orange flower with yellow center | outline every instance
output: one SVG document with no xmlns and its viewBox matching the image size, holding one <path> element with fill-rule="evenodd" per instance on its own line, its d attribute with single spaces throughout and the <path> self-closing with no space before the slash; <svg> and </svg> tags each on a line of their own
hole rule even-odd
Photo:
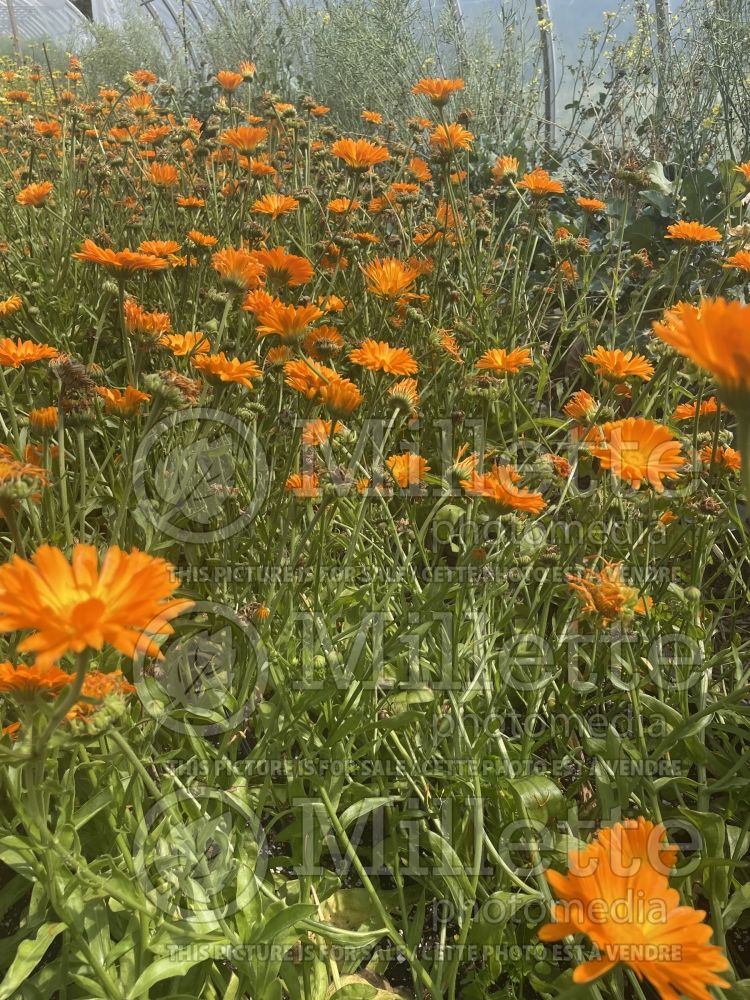
<svg viewBox="0 0 750 1000">
<path fill-rule="evenodd" d="M 377 165 L 390 159 L 390 154 L 385 147 L 364 139 L 353 140 L 355 139 L 344 138 L 336 141 L 331 148 L 331 152 L 334 157 L 341 160 L 352 170 L 356 172 L 363 172 Z"/>
<path fill-rule="evenodd" d="M 51 664 L 45 667 L 36 666 L 30 667 L 22 664 L 14 665 L 9 661 L 0 662 L 0 694 L 9 695 L 17 699 L 32 699 L 38 696 L 45 698 L 55 698 L 65 686 L 73 681 L 75 675 L 63 671 L 58 667 Z"/>
<path fill-rule="evenodd" d="M 46 202 L 53 189 L 53 184 L 50 182 L 32 183 L 22 189 L 16 196 L 16 202 L 21 205 L 28 207 L 38 207 Z"/>
<path fill-rule="evenodd" d="M 219 139 L 222 145 L 235 149 L 238 153 L 248 156 L 267 140 L 268 134 L 268 128 L 246 125 L 227 130 L 220 134 Z"/>
<path fill-rule="evenodd" d="M 453 94 L 464 89 L 464 81 L 459 79 L 422 78 L 412 88 L 412 94 L 426 96 L 434 106 L 441 107 L 447 104 Z"/>
<path fill-rule="evenodd" d="M 236 249 L 230 247 L 216 252 L 212 256 L 213 269 L 219 274 L 226 284 L 239 291 L 247 291 L 257 288 L 263 275 L 263 268 L 255 259 L 250 251 L 244 248 Z"/>
<path fill-rule="evenodd" d="M 311 263 L 304 257 L 286 252 L 283 247 L 253 251 L 252 256 L 264 270 L 268 281 L 278 285 L 287 285 L 291 287 L 296 287 L 306 283 L 314 276 L 314 269 Z"/>
<path fill-rule="evenodd" d="M 458 123 L 444 123 L 436 126 L 430 136 L 430 143 L 434 153 L 441 155 L 449 155 L 457 151 L 469 151 L 475 136 Z"/>
<path fill-rule="evenodd" d="M 159 340 L 159 345 L 167 348 L 176 356 L 186 356 L 194 354 L 208 354 L 210 350 L 209 342 L 205 334 L 201 331 L 189 331 L 183 334 L 164 335 Z"/>
<path fill-rule="evenodd" d="M 592 353 L 585 355 L 583 360 L 592 363 L 597 374 L 609 382 L 620 383 L 632 378 L 639 378 L 645 381 L 649 381 L 653 375 L 654 371 L 653 365 L 643 356 L 630 351 L 624 352 L 618 349 L 610 350 L 598 345 Z"/>
<path fill-rule="evenodd" d="M 170 620 L 192 606 L 192 601 L 171 598 L 178 585 L 172 567 L 165 561 L 136 550 L 127 553 L 116 547 L 109 548 L 99 569 L 95 546 L 76 544 L 70 564 L 59 549 L 46 544 L 38 549 L 30 562 L 17 556 L 0 568 L 0 632 L 31 630 L 34 634 L 20 641 L 18 650 L 36 653 L 36 667 L 48 667 L 67 652 L 80 653 L 89 648 L 101 650 L 106 643 L 130 658 L 140 651 L 159 657 L 159 649 L 152 637 L 171 634 Z"/>
<path fill-rule="evenodd" d="M 292 474 L 287 479 L 285 483 L 285 490 L 291 493 L 299 499 L 312 499 L 317 498 L 320 494 L 320 483 L 317 474 L 313 473 Z"/>
<path fill-rule="evenodd" d="M 303 345 L 305 352 L 317 360 L 325 360 L 340 351 L 344 345 L 344 339 L 336 328 L 331 325 L 324 324 L 310 330 L 304 338 Z"/>
<path fill-rule="evenodd" d="M 192 365 L 210 381 L 215 383 L 231 383 L 240 384 L 248 389 L 252 389 L 252 379 L 261 377 L 262 372 L 254 361 L 242 361 L 237 358 L 227 358 L 224 352 L 216 354 L 201 354 L 193 356 Z"/>
<path fill-rule="evenodd" d="M 103 401 L 105 411 L 124 417 L 132 417 L 138 415 L 142 404 L 150 399 L 149 395 L 136 389 L 132 386 L 127 386 L 124 391 L 115 388 L 101 387 L 96 388 L 97 393 Z"/>
<path fill-rule="evenodd" d="M 588 570 L 584 576 L 567 575 L 568 584 L 582 603 L 582 613 L 594 616 L 600 625 L 605 626 L 615 619 L 628 619 L 634 614 L 644 614 L 652 604 L 651 598 L 643 599 L 635 588 L 629 586 L 622 580 L 622 562 L 608 562 L 599 570 Z"/>
<path fill-rule="evenodd" d="M 700 451 L 699 456 L 702 462 L 709 466 L 716 466 L 725 468 L 734 471 L 740 471 L 742 466 L 741 457 L 740 453 L 736 450 L 730 447 L 724 446 L 719 446 L 714 450 L 711 445 L 707 444 Z"/>
<path fill-rule="evenodd" d="M 542 168 L 537 168 L 526 173 L 518 183 L 517 186 L 520 190 L 526 190 L 533 198 L 539 198 L 564 193 L 564 187 L 562 183 L 552 178 L 548 172 Z"/>
<path fill-rule="evenodd" d="M 390 299 L 398 298 L 411 292 L 420 273 L 419 269 L 410 263 L 406 263 L 395 258 L 376 258 L 362 269 L 368 291 L 379 298 Z"/>
<path fill-rule="evenodd" d="M 721 233 L 717 228 L 696 222 L 682 221 L 668 226 L 666 238 L 696 244 L 702 243 L 719 242 L 722 237 Z"/>
<path fill-rule="evenodd" d="M 512 466 L 496 466 L 488 473 L 483 474 L 473 470 L 469 478 L 460 480 L 460 484 L 468 495 L 488 500 L 505 512 L 515 512 L 537 514 L 542 512 L 546 505 L 541 494 L 518 487 L 521 478 L 519 473 Z"/>
<path fill-rule="evenodd" d="M 492 371 L 501 374 L 517 374 L 523 366 L 529 366 L 533 364 L 530 348 L 517 348 L 507 351 L 501 348 L 487 350 L 477 361 L 475 367 L 480 370 Z"/>
<path fill-rule="evenodd" d="M 419 455 L 409 452 L 393 455 L 386 460 L 386 465 L 392 477 L 400 488 L 405 489 L 423 482 L 426 474 L 430 471 L 430 467 L 425 459 Z"/>
<path fill-rule="evenodd" d="M 381 371 L 386 373 L 400 376 L 413 374 L 418 370 L 418 366 L 408 348 L 400 348 L 392 347 L 386 342 L 367 339 L 357 348 L 350 351 L 349 358 L 353 363 L 361 365 L 371 371 Z"/>
<path fill-rule="evenodd" d="M 15 294 L 3 300 L 0 300 L 0 320 L 1 320 L 13 315 L 22 309 L 23 305 L 23 300 L 19 295 Z"/>
<path fill-rule="evenodd" d="M 123 275 L 143 270 L 158 271 L 166 269 L 170 266 L 167 260 L 149 254 L 127 250 L 116 251 L 99 247 L 93 240 L 85 239 L 80 250 L 72 255 L 75 259 L 96 264 L 118 275 Z"/>
<path fill-rule="evenodd" d="M 590 213 L 603 212 L 606 208 L 606 203 L 599 199 L 584 197 L 577 198 L 577 204 L 585 211 Z"/>
<path fill-rule="evenodd" d="M 598 410 L 599 406 L 597 402 L 589 393 L 584 390 L 578 390 L 563 407 L 563 412 L 570 418 L 583 422 L 587 422 L 591 420 Z"/>
<path fill-rule="evenodd" d="M 232 93 L 237 90 L 239 86 L 243 83 L 245 79 L 242 73 L 238 73 L 230 71 L 218 71 L 215 76 L 216 81 L 221 89 L 228 93 Z"/>
<path fill-rule="evenodd" d="M 30 340 L 22 341 L 19 337 L 15 342 L 10 338 L 0 339 L 0 366 L 16 369 L 24 365 L 38 361 L 58 357 L 58 350 L 48 345 L 38 344 Z"/>
<path fill-rule="evenodd" d="M 288 195 L 276 194 L 268 194 L 255 201 L 252 207 L 252 211 L 256 213 L 268 215 L 274 220 L 297 209 L 300 206 L 298 200 Z"/>
<path fill-rule="evenodd" d="M 179 184 L 179 173 L 176 167 L 170 164 L 160 163 L 152 163 L 149 168 L 148 179 L 155 187 L 171 187 Z"/>
<path fill-rule="evenodd" d="M 610 470 L 615 475 L 637 490 L 645 479 L 660 494 L 664 489 L 663 478 L 675 478 L 684 467 L 685 459 L 681 452 L 680 442 L 675 439 L 667 427 L 644 418 L 630 417 L 592 428 L 586 439 L 586 446 L 592 455 L 598 459 L 602 468 Z"/>
<path fill-rule="evenodd" d="M 498 156 L 491 170 L 492 181 L 495 185 L 499 184 L 507 177 L 515 176 L 518 172 L 519 168 L 519 161 L 515 156 L 509 155 Z"/>
<path fill-rule="evenodd" d="M 552 943 L 579 932 L 586 935 L 599 950 L 599 957 L 577 966 L 572 974 L 574 983 L 587 984 L 622 963 L 630 967 L 640 980 L 648 980 L 663 1000 L 676 1000 L 680 995 L 693 1000 L 711 1000 L 708 986 L 726 987 L 730 985 L 716 974 L 730 967 L 720 948 L 709 944 L 712 932 L 703 912 L 681 904 L 679 892 L 669 887 L 668 874 L 676 860 L 676 850 L 665 844 L 665 829 L 641 817 L 599 830 L 591 844 L 570 854 L 568 876 L 548 869 L 545 876 L 560 901 L 551 908 L 554 921 L 539 929 L 540 940 Z"/>
<path fill-rule="evenodd" d="M 309 326 L 323 315 L 322 311 L 316 306 L 311 304 L 303 306 L 285 305 L 279 301 L 272 304 L 257 315 L 258 322 L 257 333 L 258 337 L 263 337 L 271 335 L 278 335 L 284 343 L 295 343 L 303 337 Z"/>
</svg>

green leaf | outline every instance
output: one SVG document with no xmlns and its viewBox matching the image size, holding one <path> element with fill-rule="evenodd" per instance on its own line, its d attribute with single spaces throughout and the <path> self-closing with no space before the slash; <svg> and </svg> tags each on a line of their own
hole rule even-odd
<svg viewBox="0 0 750 1000">
<path fill-rule="evenodd" d="M 39 963 L 56 937 L 66 929 L 65 924 L 59 922 L 42 924 L 38 929 L 35 937 L 24 940 L 19 946 L 18 951 L 0 986 L 0 1000 L 11 1000 L 15 992 L 31 974 Z"/>
<path fill-rule="evenodd" d="M 205 959 L 197 957 L 182 959 L 175 959 L 171 957 L 165 957 L 157 959 L 146 968 L 126 996 L 126 1000 L 138 1000 L 145 995 L 152 986 L 167 979 L 181 977 L 187 973 L 191 968 Z"/>
</svg>

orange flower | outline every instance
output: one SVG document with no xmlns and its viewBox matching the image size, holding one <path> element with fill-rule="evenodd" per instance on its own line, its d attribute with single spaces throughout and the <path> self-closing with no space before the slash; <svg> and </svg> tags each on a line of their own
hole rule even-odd
<svg viewBox="0 0 750 1000">
<path fill-rule="evenodd" d="M 430 468 L 425 459 L 419 455 L 409 452 L 393 455 L 385 461 L 391 475 L 400 488 L 405 489 L 411 486 L 415 486 L 423 481 Z"/>
<path fill-rule="evenodd" d="M 667 427 L 644 418 L 629 418 L 607 423 L 591 429 L 585 443 L 592 455 L 599 459 L 602 468 L 608 469 L 637 490 L 645 479 L 658 492 L 664 492 L 663 478 L 675 478 L 686 463 L 679 444 Z"/>
<path fill-rule="evenodd" d="M 0 664 L 0 694 L 9 695 L 21 699 L 33 698 L 37 696 L 48 698 L 55 698 L 66 685 L 72 682 L 74 678 L 72 674 L 65 672 L 56 666 L 51 664 L 45 667 L 36 666 L 30 667 L 22 664 L 14 666 L 10 661 L 5 661 Z"/>
<path fill-rule="evenodd" d="M 270 335 L 278 335 L 284 343 L 294 343 L 301 339 L 310 325 L 323 315 L 320 309 L 312 304 L 303 306 L 285 305 L 280 302 L 276 302 L 257 315 L 258 323 L 257 332 L 258 338 Z"/>
<path fill-rule="evenodd" d="M 32 430 L 38 434 L 43 435 L 47 435 L 54 431 L 58 425 L 59 414 L 57 406 L 50 406 L 31 410 L 28 415 L 29 425 Z"/>
<path fill-rule="evenodd" d="M 138 415 L 141 405 L 150 399 L 149 395 L 131 386 L 127 386 L 123 392 L 115 388 L 97 387 L 96 392 L 104 401 L 105 412 L 117 414 L 122 417 L 132 417 Z"/>
<path fill-rule="evenodd" d="M 175 203 L 180 207 L 191 209 L 192 208 L 197 209 L 205 207 L 205 200 L 202 198 L 194 196 L 179 196 L 175 198 Z M 214 242 L 216 242 L 215 238 L 212 238 Z"/>
<path fill-rule="evenodd" d="M 382 124 L 383 119 L 381 113 L 365 110 L 363 110 L 360 117 L 365 121 L 369 123 L 378 125 Z"/>
<path fill-rule="evenodd" d="M 281 216 L 297 209 L 299 205 L 298 200 L 288 195 L 274 194 L 268 194 L 255 201 L 252 207 L 252 211 L 262 214 L 266 214 L 275 220 Z"/>
<path fill-rule="evenodd" d="M 186 234 L 189 240 L 196 245 L 205 248 L 215 246 L 218 241 L 217 237 L 212 235 L 203 233 L 198 230 L 191 230 Z"/>
<path fill-rule="evenodd" d="M 111 697 L 123 699 L 127 694 L 135 693 L 136 689 L 123 675 L 119 670 L 105 673 L 95 669 L 87 672 L 84 679 L 81 691 L 82 700 L 76 702 L 66 715 L 66 720 L 85 720 L 97 712 L 104 700 Z"/>
<path fill-rule="evenodd" d="M 474 135 L 457 123 L 438 124 L 433 130 L 430 136 L 431 147 L 435 153 L 442 155 L 449 155 L 458 150 L 469 150 L 474 139 Z"/>
<path fill-rule="evenodd" d="M 734 471 L 741 471 L 741 457 L 740 453 L 731 447 L 719 446 L 714 450 L 710 445 L 706 445 L 700 450 L 699 457 L 703 463 L 710 466 L 713 465 L 722 467 Z"/>
<path fill-rule="evenodd" d="M 735 166 L 735 171 L 743 175 L 746 182 L 750 183 L 750 161 L 746 161 Z M 8 96 L 6 93 L 6 97 Z"/>
<path fill-rule="evenodd" d="M 725 263 L 721 267 L 728 269 L 735 268 L 746 272 L 750 272 L 750 252 L 746 251 L 741 251 L 727 258 Z"/>
<path fill-rule="evenodd" d="M 58 353 L 57 349 L 48 345 L 38 344 L 30 340 L 22 341 L 19 337 L 16 342 L 9 338 L 0 340 L 0 366 L 17 369 L 21 366 L 41 360 L 57 357 Z"/>
<path fill-rule="evenodd" d="M 377 256 L 371 263 L 362 268 L 368 291 L 380 298 L 391 299 L 410 293 L 420 272 L 418 268 L 394 258 L 381 259 Z"/>
<path fill-rule="evenodd" d="M 495 466 L 489 473 L 483 474 L 473 470 L 469 478 L 461 480 L 461 485 L 467 494 L 486 499 L 506 512 L 513 511 L 535 514 L 541 513 L 546 505 L 541 494 L 531 492 L 517 486 L 521 477 L 512 466 Z"/>
<path fill-rule="evenodd" d="M 396 403 L 402 407 L 413 416 L 416 415 L 417 408 L 419 403 L 418 385 L 416 380 L 411 378 L 406 378 L 400 380 L 389 387 L 388 394 Z"/>
<path fill-rule="evenodd" d="M 221 133 L 219 138 L 222 145 L 235 149 L 240 154 L 248 156 L 260 146 L 268 138 L 268 129 L 264 127 L 259 127 L 243 125 L 236 128 L 227 130 Z"/>
<path fill-rule="evenodd" d="M 353 200 L 346 197 L 339 197 L 328 202 L 327 209 L 334 214 L 345 214 L 351 211 L 355 211 L 361 208 L 361 201 L 355 199 Z"/>
<path fill-rule="evenodd" d="M 414 374 L 419 368 L 408 348 L 393 348 L 386 342 L 367 339 L 357 348 L 350 351 L 349 357 L 352 362 L 363 366 L 371 371 L 381 371 L 398 376 Z"/>
<path fill-rule="evenodd" d="M 99 247 L 93 240 L 88 239 L 83 242 L 80 250 L 72 255 L 74 258 L 99 265 L 117 274 L 126 274 L 141 270 L 163 270 L 169 267 L 169 262 L 162 258 L 143 253 L 128 250 L 116 251 Z"/>
<path fill-rule="evenodd" d="M 0 300 L 0 320 L 4 319 L 14 314 L 22 309 L 23 305 L 23 300 L 19 295 L 15 294 L 3 300 Z"/>
<path fill-rule="evenodd" d="M 498 184 L 507 177 L 516 175 L 519 169 L 519 161 L 515 156 L 507 155 L 498 156 L 491 170 L 493 184 Z"/>
<path fill-rule="evenodd" d="M 678 240 L 691 243 L 701 243 L 716 242 L 720 241 L 722 237 L 720 231 L 714 227 L 695 222 L 682 221 L 671 225 L 667 227 L 667 232 L 666 239 Z"/>
<path fill-rule="evenodd" d="M 654 367 L 641 355 L 631 352 L 623 353 L 620 349 L 608 350 L 601 346 L 597 346 L 593 352 L 584 356 L 583 360 L 594 364 L 596 373 L 608 381 L 617 383 L 621 383 L 631 378 L 639 378 L 645 381 L 649 381 L 654 373 Z"/>
<path fill-rule="evenodd" d="M 176 356 L 186 356 L 194 354 L 207 354 L 210 350 L 209 342 L 205 334 L 200 331 L 189 331 L 184 334 L 165 335 L 160 338 L 159 345 L 168 348 Z"/>
<path fill-rule="evenodd" d="M 676 851 L 665 844 L 665 829 L 641 817 L 599 830 L 594 841 L 584 848 L 570 853 L 568 876 L 548 869 L 546 878 L 561 901 L 552 908 L 553 922 L 539 929 L 540 940 L 553 943 L 578 932 L 587 935 L 599 951 L 600 957 L 575 967 L 573 981 L 579 984 L 589 983 L 622 962 L 631 968 L 640 980 L 648 979 L 663 1000 L 676 1000 L 679 995 L 695 1000 L 712 1000 L 707 986 L 729 986 L 716 974 L 728 968 L 728 963 L 720 948 L 709 944 L 712 929 L 704 923 L 705 912 L 681 904 L 679 892 L 669 887 L 668 871 L 676 861 Z"/>
<path fill-rule="evenodd" d="M 261 265 L 269 281 L 278 285 L 286 284 L 291 287 L 296 287 L 309 281 L 314 275 L 314 268 L 306 258 L 286 252 L 282 246 L 272 249 L 265 249 L 253 251 L 252 256 Z"/>
<path fill-rule="evenodd" d="M 299 499 L 312 499 L 317 498 L 320 494 L 320 485 L 318 475 L 314 473 L 291 474 L 287 479 L 285 483 L 285 489 Z"/>
<path fill-rule="evenodd" d="M 519 182 L 517 186 L 519 189 L 528 191 L 530 195 L 535 198 L 540 198 L 555 194 L 560 194 L 564 193 L 564 187 L 559 181 L 552 179 L 548 171 L 541 168 L 535 168 L 534 170 L 527 172 Z"/>
<path fill-rule="evenodd" d="M 482 370 L 487 370 L 505 374 L 517 374 L 522 366 L 531 366 L 533 362 L 529 348 L 517 348 L 507 351 L 501 348 L 487 350 L 476 363 L 475 368 Z"/>
<path fill-rule="evenodd" d="M 180 244 L 175 241 L 150 240 L 141 242 L 138 247 L 139 252 L 158 257 L 167 258 L 173 257 L 181 249 Z"/>
<path fill-rule="evenodd" d="M 44 203 L 53 189 L 53 184 L 50 182 L 42 182 L 28 185 L 19 192 L 16 197 L 16 202 L 21 205 L 29 207 L 38 207 Z"/>
<path fill-rule="evenodd" d="M 672 415 L 672 419 L 676 421 L 681 421 L 694 419 L 697 415 L 700 419 L 715 415 L 720 410 L 724 411 L 727 409 L 723 404 L 719 404 L 716 398 L 712 396 L 702 401 L 699 410 L 695 402 L 679 404 Z"/>
<path fill-rule="evenodd" d="M 134 299 L 126 299 L 123 305 L 123 309 L 125 328 L 129 334 L 138 336 L 154 341 L 171 330 L 171 318 L 168 313 L 150 312 L 144 309 Z"/>
<path fill-rule="evenodd" d="M 302 432 L 302 444 L 309 446 L 319 446 L 328 443 L 332 436 L 340 432 L 344 429 L 341 423 L 329 420 L 315 419 L 305 423 Z"/>
<path fill-rule="evenodd" d="M 585 212 L 594 213 L 604 211 L 607 207 L 605 202 L 594 198 L 581 197 L 577 199 L 577 203 Z"/>
<path fill-rule="evenodd" d="M 226 92 L 232 93 L 244 82 L 244 78 L 243 74 L 229 71 L 220 71 L 215 74 L 216 81 L 220 88 Z"/>
<path fill-rule="evenodd" d="M 76 544 L 70 565 L 59 549 L 45 544 L 36 551 L 30 562 L 17 556 L 0 568 L 0 631 L 31 630 L 35 633 L 19 642 L 18 650 L 36 653 L 36 667 L 48 667 L 67 652 L 81 653 L 89 647 L 100 651 L 106 643 L 131 658 L 139 651 L 160 656 L 152 636 L 171 634 L 170 619 L 192 606 L 192 601 L 171 599 L 177 584 L 171 565 L 137 550 L 127 553 L 116 547 L 109 548 L 99 570 L 95 546 Z"/>
<path fill-rule="evenodd" d="M 248 390 L 253 388 L 251 379 L 261 377 L 262 373 L 254 361 L 241 361 L 237 358 L 228 359 L 224 352 L 212 355 L 206 354 L 194 356 L 191 364 L 213 383 L 234 383 L 244 385 Z"/>
<path fill-rule="evenodd" d="M 318 393 L 319 399 L 323 406 L 334 416 L 347 416 L 359 407 L 363 401 L 363 397 L 354 383 L 347 379 L 340 378 L 322 385 Z"/>
<path fill-rule="evenodd" d="M 211 255 L 214 269 L 228 285 L 239 291 L 248 291 L 259 286 L 263 271 L 261 266 L 253 256 L 251 252 L 244 248 L 237 249 L 226 248 Z"/>
<path fill-rule="evenodd" d="M 426 96 L 434 106 L 441 107 L 447 104 L 452 94 L 464 89 L 464 81 L 459 79 L 422 78 L 412 88 L 412 94 Z"/>
<path fill-rule="evenodd" d="M 340 351 L 344 344 L 344 339 L 334 326 L 324 324 L 310 330 L 306 335 L 303 344 L 304 350 L 311 356 L 319 360 L 325 360 Z"/>
<path fill-rule="evenodd" d="M 415 179 L 420 182 L 425 183 L 432 179 L 432 174 L 426 161 L 418 157 L 414 157 L 409 161 L 408 170 Z"/>
<path fill-rule="evenodd" d="M 364 139 L 355 140 L 347 138 L 337 140 L 330 149 L 333 156 L 344 161 L 348 167 L 356 172 L 365 171 L 380 163 L 390 159 L 390 154 L 386 148 Z"/>
<path fill-rule="evenodd" d="M 169 187 L 179 185 L 179 173 L 176 167 L 170 164 L 158 163 L 151 163 L 149 170 L 149 179 L 151 183 L 158 187 Z"/>
<path fill-rule="evenodd" d="M 718 298 L 701 300 L 698 306 L 681 303 L 666 312 L 662 321 L 653 323 L 653 329 L 657 336 L 702 368 L 710 372 L 723 389 L 733 392 L 750 392 L 750 306 L 739 302 Z"/>
<path fill-rule="evenodd" d="M 288 386 L 311 400 L 319 397 L 320 390 L 331 382 L 340 380 L 341 376 L 331 368 L 321 364 L 312 364 L 308 359 L 295 359 L 285 362 L 284 367 L 285 381 Z"/>
<path fill-rule="evenodd" d="M 563 412 L 572 419 L 583 422 L 587 422 L 591 420 L 597 411 L 599 405 L 596 401 L 589 393 L 584 390 L 580 390 L 573 395 L 563 408 Z"/>
<path fill-rule="evenodd" d="M 595 616 L 599 625 L 606 626 L 615 619 L 627 619 L 634 614 L 644 614 L 653 603 L 650 598 L 642 599 L 635 588 L 626 585 L 622 580 L 622 562 L 606 562 L 600 571 L 588 570 L 583 577 L 567 575 L 568 584 L 583 604 L 582 613 Z"/>
</svg>

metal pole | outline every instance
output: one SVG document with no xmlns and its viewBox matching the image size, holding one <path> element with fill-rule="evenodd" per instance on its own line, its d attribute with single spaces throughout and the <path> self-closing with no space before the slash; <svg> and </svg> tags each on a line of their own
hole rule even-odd
<svg viewBox="0 0 750 1000">
<path fill-rule="evenodd" d="M 7 8 L 13 41 L 16 58 L 20 61 L 21 55 L 20 37 L 19 35 L 15 9 L 15 4 L 14 0 L 6 0 Z"/>
<path fill-rule="evenodd" d="M 549 7 L 548 0 L 535 0 L 536 13 L 539 27 L 542 50 L 545 99 L 545 133 L 547 149 L 551 150 L 555 140 L 555 92 L 556 88 L 555 77 L 555 55 L 551 16 Z"/>
<path fill-rule="evenodd" d="M 657 47 L 657 105 L 656 110 L 658 126 L 662 125 L 666 112 L 666 81 L 670 41 L 669 22 L 670 11 L 669 6 L 669 0 L 654 0 L 655 8 L 656 35 Z"/>
</svg>

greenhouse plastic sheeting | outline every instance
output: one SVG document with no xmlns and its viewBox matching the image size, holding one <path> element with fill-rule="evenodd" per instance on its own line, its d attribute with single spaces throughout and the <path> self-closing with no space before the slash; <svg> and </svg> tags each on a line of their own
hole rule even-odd
<svg viewBox="0 0 750 1000">
<path fill-rule="evenodd" d="M 32 41 L 36 39 L 50 38 L 60 40 L 69 36 L 85 19 L 75 6 L 67 0 L 13 0 L 18 30 L 21 41 Z M 6 0 L 0 0 L 0 36 L 12 36 L 11 27 Z"/>
<path fill-rule="evenodd" d="M 206 18 L 210 18 L 212 10 L 215 14 L 215 1 L 207 0 L 140 0 L 138 5 L 144 14 L 151 17 L 170 35 L 175 32 L 180 34 L 184 25 L 188 32 L 194 31 Z M 120 23 L 128 7 L 119 0 L 92 0 L 93 21 L 113 25 Z"/>
</svg>

